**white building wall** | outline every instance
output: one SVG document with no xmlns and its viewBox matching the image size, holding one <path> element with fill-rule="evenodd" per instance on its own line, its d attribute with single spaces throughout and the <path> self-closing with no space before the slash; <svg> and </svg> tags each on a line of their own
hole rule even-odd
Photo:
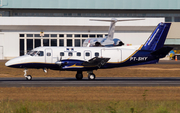
<svg viewBox="0 0 180 113">
<path fill-rule="evenodd" d="M 4 59 L 8 59 L 13 58 L 19 56 L 19 33 L 17 32 L 4 32 L 3 38 L 4 40 L 4 46 L 3 44 L 4 52 Z"/>
</svg>

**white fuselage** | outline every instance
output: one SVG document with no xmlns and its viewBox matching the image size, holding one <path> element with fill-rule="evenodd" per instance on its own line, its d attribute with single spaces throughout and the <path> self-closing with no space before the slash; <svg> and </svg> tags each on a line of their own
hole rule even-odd
<svg viewBox="0 0 180 113">
<path fill-rule="evenodd" d="M 94 57 L 106 58 L 110 58 L 111 59 L 107 62 L 110 63 L 118 63 L 122 62 L 128 58 L 137 50 L 141 47 L 140 45 L 138 46 L 126 46 L 108 47 L 39 47 L 32 50 L 33 51 L 38 51 L 36 52 L 43 51 L 43 55 L 39 56 L 38 54 L 30 55 L 26 55 L 15 58 L 6 63 L 6 66 L 23 63 L 44 63 L 53 64 L 59 60 L 59 59 L 63 60 L 65 59 L 72 60 L 70 59 L 77 60 L 87 61 Z"/>
</svg>

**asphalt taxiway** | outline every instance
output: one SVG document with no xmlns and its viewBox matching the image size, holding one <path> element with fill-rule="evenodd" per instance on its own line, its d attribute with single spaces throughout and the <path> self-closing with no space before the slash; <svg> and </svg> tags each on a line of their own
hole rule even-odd
<svg viewBox="0 0 180 113">
<path fill-rule="evenodd" d="M 65 87 L 69 86 L 76 87 L 86 87 L 107 86 L 117 87 L 118 86 L 138 86 L 143 87 L 148 86 L 146 87 L 153 86 L 151 87 L 158 86 L 180 86 L 180 77 L 169 77 L 171 78 L 163 77 L 150 77 L 152 78 L 146 77 L 112 77 L 100 77 L 96 78 L 96 80 L 91 81 L 86 78 L 85 78 L 82 80 L 77 80 L 74 78 L 42 78 L 34 77 L 33 80 L 29 81 L 28 81 L 23 77 L 19 78 L 0 78 L 0 87 Z"/>
</svg>

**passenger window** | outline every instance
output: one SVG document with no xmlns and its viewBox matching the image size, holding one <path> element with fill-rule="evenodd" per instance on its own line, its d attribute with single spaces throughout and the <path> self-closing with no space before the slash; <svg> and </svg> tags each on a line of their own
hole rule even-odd
<svg viewBox="0 0 180 113">
<path fill-rule="evenodd" d="M 86 56 L 90 56 L 90 53 L 88 52 L 86 52 Z"/>
<path fill-rule="evenodd" d="M 79 52 L 77 52 L 77 56 L 81 56 L 81 53 Z"/>
<path fill-rule="evenodd" d="M 64 52 L 60 52 L 60 56 L 64 56 Z"/>
<path fill-rule="evenodd" d="M 99 55 L 99 53 L 97 51 L 95 54 L 95 57 L 98 57 Z"/>
<path fill-rule="evenodd" d="M 72 56 L 72 52 L 70 52 L 69 51 L 68 56 Z"/>
<path fill-rule="evenodd" d="M 51 53 L 47 53 L 47 56 L 51 56 Z"/>
<path fill-rule="evenodd" d="M 36 54 L 39 56 L 44 56 L 44 52 L 42 51 L 40 51 Z"/>
</svg>

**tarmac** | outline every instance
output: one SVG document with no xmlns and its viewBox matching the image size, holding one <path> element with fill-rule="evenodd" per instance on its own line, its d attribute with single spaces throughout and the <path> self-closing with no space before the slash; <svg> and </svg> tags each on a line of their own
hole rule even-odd
<svg viewBox="0 0 180 113">
<path fill-rule="evenodd" d="M 146 77 L 99 77 L 94 80 L 89 80 L 86 78 L 85 78 L 82 80 L 77 80 L 74 78 L 64 78 L 56 77 L 48 78 L 34 77 L 31 81 L 27 81 L 24 77 L 19 77 L 21 78 L 0 78 L 0 87 L 70 87 L 68 86 L 75 87 L 91 87 L 104 86 L 115 87 L 120 86 L 125 87 L 123 86 L 129 87 L 127 86 L 140 87 L 146 87 L 165 86 L 180 86 L 180 77 L 150 77 L 152 78 Z"/>
<path fill-rule="evenodd" d="M 15 78 L 0 78 L 0 87 L 70 87 L 68 86 L 75 87 L 87 87 L 108 86 L 112 87 L 123 86 L 127 87 L 131 86 L 135 87 L 137 86 L 144 87 L 167 86 L 180 86 L 180 77 L 138 77 L 98 77 L 94 80 L 88 80 L 88 78 L 83 78 L 83 80 L 77 80 L 74 78 L 68 78 L 54 77 L 48 78 L 50 77 L 34 77 L 31 81 L 27 81 L 25 77 L 17 77 Z M 169 60 L 161 60 L 160 59 L 159 64 L 180 64 L 180 59 L 179 61 Z M 1 62 L 6 62 L 4 61 L 0 61 Z"/>
</svg>

